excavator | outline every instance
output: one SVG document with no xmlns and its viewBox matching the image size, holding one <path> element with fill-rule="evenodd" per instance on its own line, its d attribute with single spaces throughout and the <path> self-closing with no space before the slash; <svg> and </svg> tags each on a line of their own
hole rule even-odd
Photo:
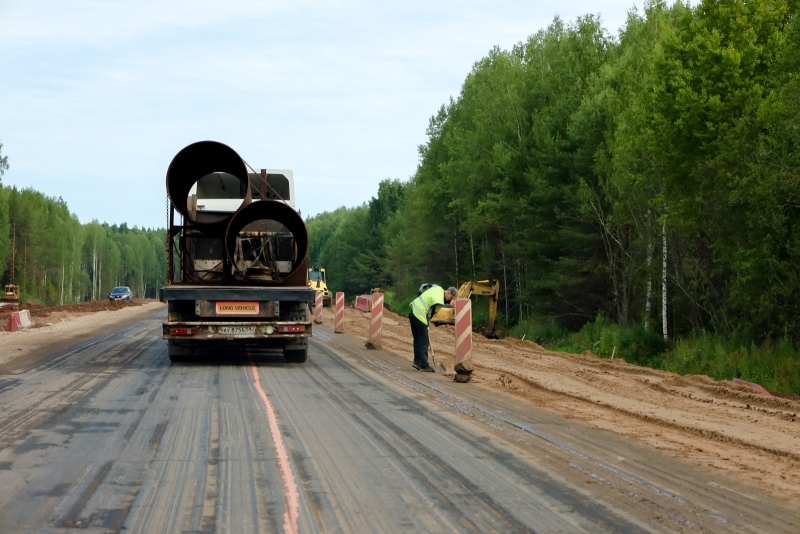
<svg viewBox="0 0 800 534">
<path fill-rule="evenodd" d="M 461 285 L 457 292 L 456 298 L 468 298 L 473 295 L 487 296 L 490 297 L 489 306 L 489 325 L 486 337 L 495 339 L 499 337 L 496 331 L 496 321 L 498 302 L 500 284 L 499 280 L 483 280 L 481 281 L 468 281 Z M 431 322 L 436 326 L 455 324 L 455 313 L 454 308 L 450 305 L 446 305 L 438 309 L 435 315 L 431 318 Z"/>
<path fill-rule="evenodd" d="M 308 269 L 308 287 L 323 292 L 323 307 L 330 307 L 332 302 L 332 295 L 327 286 L 326 272 L 324 268 L 315 268 L 313 267 Z"/>
</svg>

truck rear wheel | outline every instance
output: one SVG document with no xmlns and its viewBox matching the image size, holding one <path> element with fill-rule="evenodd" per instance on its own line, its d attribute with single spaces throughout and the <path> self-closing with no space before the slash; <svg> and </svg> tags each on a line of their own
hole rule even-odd
<svg viewBox="0 0 800 534">
<path fill-rule="evenodd" d="M 301 350 L 294 349 L 292 350 L 288 349 L 284 349 L 284 357 L 287 362 L 292 363 L 303 363 L 307 361 L 307 349 L 299 349 Z"/>
<path fill-rule="evenodd" d="M 178 342 L 172 340 L 168 340 L 168 353 L 171 362 L 175 363 L 190 362 L 193 356 L 193 347 L 191 342 L 184 342 L 179 344 Z"/>
</svg>

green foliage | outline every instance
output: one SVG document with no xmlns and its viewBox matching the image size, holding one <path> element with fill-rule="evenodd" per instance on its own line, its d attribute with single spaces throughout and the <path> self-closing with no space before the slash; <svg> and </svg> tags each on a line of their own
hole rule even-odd
<svg viewBox="0 0 800 534">
<path fill-rule="evenodd" d="M 320 216 L 319 238 L 346 283 L 359 292 L 376 285 L 391 289 L 397 302 L 412 298 L 423 281 L 457 286 L 469 279 L 500 279 L 502 326 L 517 336 L 569 350 L 590 350 L 608 358 L 613 350 L 628 361 L 655 366 L 702 333 L 721 345 L 707 356 L 720 364 L 699 366 L 721 378 L 735 369 L 726 360 L 778 353 L 787 361 L 800 360 L 794 348 L 800 341 L 800 34 L 796 0 L 703 0 L 696 5 L 649 0 L 641 12 L 632 11 L 618 36 L 607 35 L 598 19 L 589 15 L 568 23 L 558 19 L 509 51 L 495 47 L 472 66 L 459 93 L 431 116 L 416 173 L 408 183 L 384 182 L 370 205 Z M 796 388 L 775 373 L 794 373 L 792 365 L 775 363 L 762 368 L 774 383 Z M 758 374 L 749 363 L 741 373 Z M 690 357 L 704 362 L 705 354 Z"/>
<path fill-rule="evenodd" d="M 125 224 L 119 227 L 93 222 L 85 225 L 81 224 L 62 199 L 51 198 L 31 189 L 18 190 L 0 185 L 0 283 L 12 282 L 20 286 L 23 297 L 40 303 L 54 304 L 105 298 L 112 288 L 118 285 L 130 286 L 136 297 L 155 297 L 157 289 L 164 284 L 166 269 L 164 230 L 129 229 Z"/>
<path fill-rule="evenodd" d="M 354 208 L 340 208 L 333 212 L 326 212 L 310 218 L 306 222 L 309 233 L 311 265 L 326 269 L 330 291 L 344 291 L 348 296 L 363 293 L 374 287 L 388 287 L 390 281 L 387 272 L 386 244 L 392 232 L 391 228 L 395 220 L 395 213 L 403 206 L 405 186 L 399 180 L 385 180 L 380 183 L 377 197 L 373 197 L 367 204 Z"/>
<path fill-rule="evenodd" d="M 396 291 L 386 291 L 384 294 L 384 302 L 386 307 L 393 312 L 403 315 L 408 315 L 411 302 L 418 296 L 415 294 L 406 296 L 406 298 L 398 299 Z"/>
<path fill-rule="evenodd" d="M 572 352 L 581 352 L 589 350 L 601 357 L 609 358 L 613 356 L 637 365 L 656 366 L 660 361 L 662 353 L 668 348 L 669 344 L 660 336 L 638 325 L 624 327 L 606 320 L 602 316 L 598 316 L 595 321 L 585 324 L 581 330 L 568 336 L 562 341 L 553 343 L 553 350 L 560 350 Z"/>
<path fill-rule="evenodd" d="M 508 332 L 510 336 L 521 339 L 525 339 L 543 345 L 549 345 L 553 343 L 560 342 L 570 333 L 552 318 L 539 316 L 530 316 L 512 327 Z"/>
<path fill-rule="evenodd" d="M 673 349 L 664 355 L 660 367 L 666 370 L 682 374 L 702 374 L 718 379 L 726 379 L 737 378 L 758 383 L 769 391 L 788 393 L 800 393 L 800 359 L 798 359 L 798 347 L 785 338 L 774 341 L 768 341 L 758 346 L 751 344 L 743 344 L 737 338 L 728 338 L 702 333 L 680 340 Z"/>
<path fill-rule="evenodd" d="M 0 144 L 0 177 L 2 177 L 5 171 L 9 169 L 8 161 L 8 157 L 6 156 L 2 156 L 2 148 L 3 146 L 1 142 Z"/>
</svg>

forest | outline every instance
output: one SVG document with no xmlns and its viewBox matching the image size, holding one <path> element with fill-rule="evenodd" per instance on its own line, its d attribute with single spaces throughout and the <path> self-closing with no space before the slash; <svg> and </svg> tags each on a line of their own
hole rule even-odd
<svg viewBox="0 0 800 534">
<path fill-rule="evenodd" d="M 331 288 L 352 295 L 380 285 L 402 313 L 422 282 L 457 286 L 468 279 L 498 279 L 501 283 L 501 323 L 509 335 L 525 336 L 550 348 L 620 356 L 632 362 L 677 371 L 750 379 L 778 391 L 800 392 L 800 23 L 797 0 L 704 0 L 695 5 L 651 0 L 640 10 L 630 10 L 625 26 L 612 35 L 593 14 L 566 21 L 559 19 L 509 50 L 494 48 L 472 66 L 458 95 L 435 111 L 429 122 L 416 171 L 407 181 L 384 179 L 370 202 L 309 218 L 312 263 L 327 268 Z"/>
<path fill-rule="evenodd" d="M 62 304 L 80 301 L 104 299 L 114 287 L 120 285 L 129 286 L 136 297 L 155 298 L 157 289 L 164 285 L 166 269 L 165 242 L 165 230 L 129 228 L 126 224 L 116 225 L 101 224 L 96 221 L 82 225 L 62 199 L 52 198 L 34 190 L 3 186 L 0 181 L 0 282 L 20 285 L 23 299 L 45 304 Z M 8 156 L 3 156 L 0 143 L 0 178 L 9 167 Z"/>
</svg>

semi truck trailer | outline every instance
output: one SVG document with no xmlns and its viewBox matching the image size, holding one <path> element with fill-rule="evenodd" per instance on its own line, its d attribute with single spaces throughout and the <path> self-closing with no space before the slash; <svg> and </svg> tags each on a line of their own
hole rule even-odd
<svg viewBox="0 0 800 534">
<path fill-rule="evenodd" d="M 289 170 L 251 169 L 231 147 L 214 141 L 202 141 L 185 147 L 173 159 L 167 171 L 166 182 L 168 200 L 167 259 L 167 279 L 159 298 L 168 305 L 168 319 L 162 326 L 171 362 L 184 362 L 209 353 L 218 358 L 258 349 L 281 349 L 287 362 L 303 363 L 307 358 L 308 339 L 312 334 L 309 307 L 314 301 L 315 291 L 308 287 L 307 264 L 309 241 L 306 227 L 295 207 L 293 173 Z"/>
</svg>

